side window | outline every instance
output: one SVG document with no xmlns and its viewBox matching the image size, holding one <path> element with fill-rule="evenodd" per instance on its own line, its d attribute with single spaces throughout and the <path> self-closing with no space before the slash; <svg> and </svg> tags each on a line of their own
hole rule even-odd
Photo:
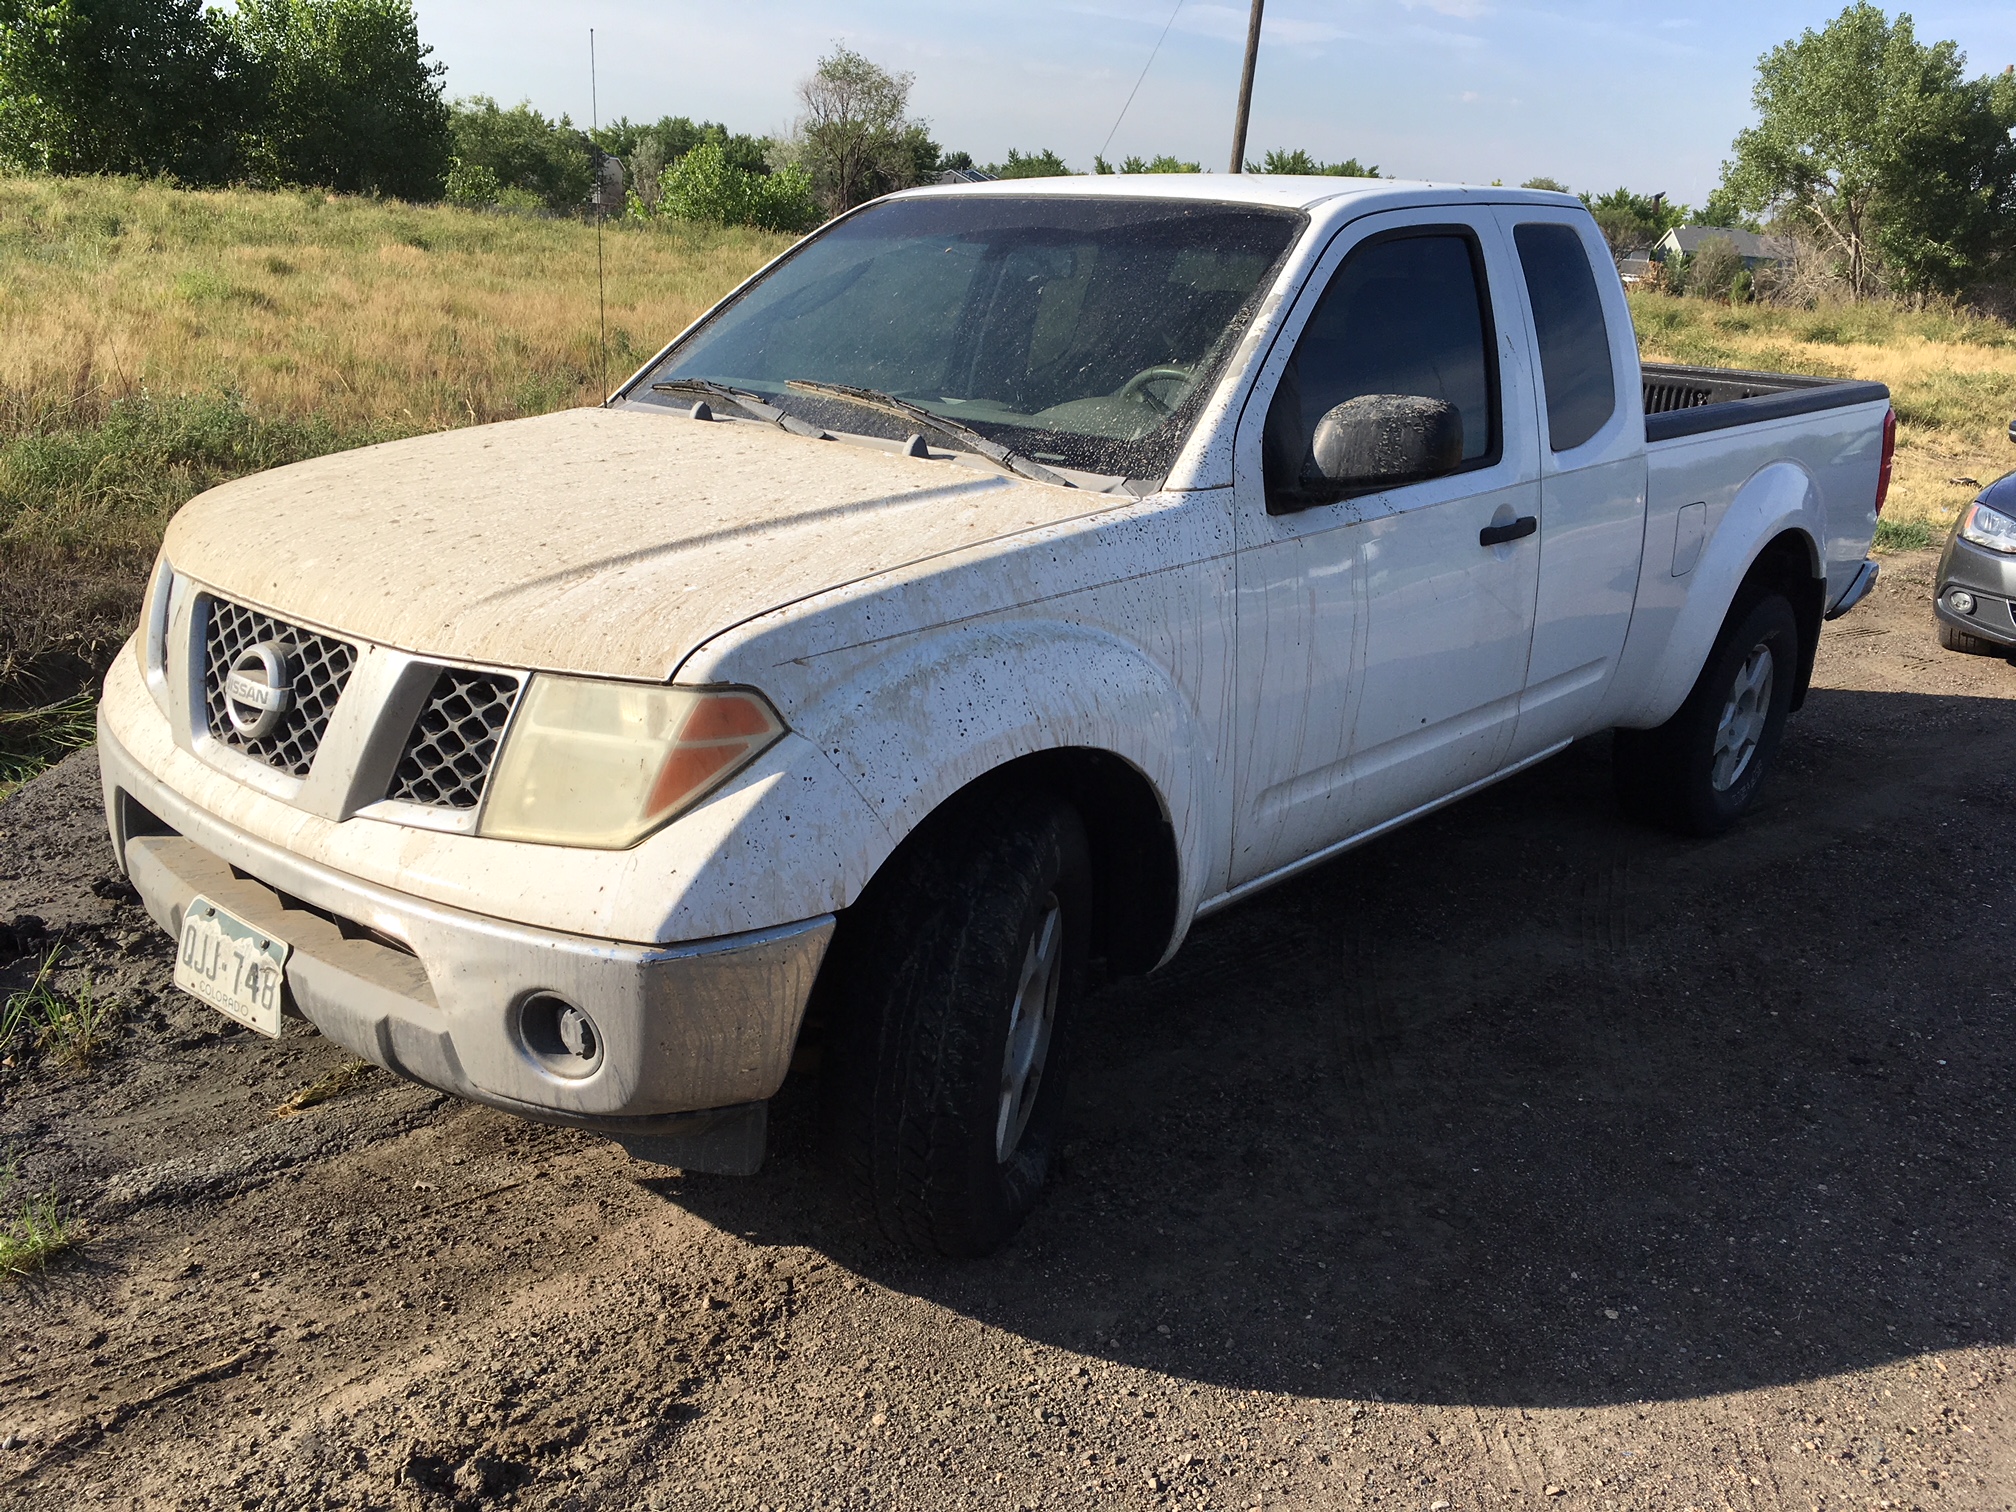
<svg viewBox="0 0 2016 1512">
<path fill-rule="evenodd" d="M 1269 508 L 1300 508 L 1364 491 L 1326 476 L 1315 455 L 1318 427 L 1335 407 L 1366 396 L 1399 397 L 1419 413 L 1424 400 L 1447 431 L 1448 462 L 1458 469 L 1488 465 L 1500 455 L 1497 369 L 1482 258 L 1474 238 L 1460 231 L 1433 231 L 1377 240 L 1354 251 L 1334 276 L 1297 344 L 1269 411 L 1262 451 Z"/>
<path fill-rule="evenodd" d="M 1615 411 L 1615 386 L 1608 332 L 1597 287 L 1582 238 L 1571 225 L 1534 223 L 1516 226 L 1514 236 L 1534 315 L 1546 398 L 1550 445 L 1558 453 L 1581 445 L 1597 433 Z"/>
</svg>

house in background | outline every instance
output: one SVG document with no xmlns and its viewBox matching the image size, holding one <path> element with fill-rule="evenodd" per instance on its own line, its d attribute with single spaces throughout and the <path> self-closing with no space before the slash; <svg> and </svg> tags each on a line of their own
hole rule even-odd
<svg viewBox="0 0 2016 1512">
<path fill-rule="evenodd" d="M 1704 226 L 1685 226 L 1671 229 L 1654 245 L 1649 254 L 1652 260 L 1662 262 L 1675 255 L 1692 258 L 1709 239 L 1719 238 L 1731 242 L 1749 270 L 1776 265 L 1791 258 L 1793 248 L 1787 239 L 1763 235 L 1739 229 Z"/>
</svg>

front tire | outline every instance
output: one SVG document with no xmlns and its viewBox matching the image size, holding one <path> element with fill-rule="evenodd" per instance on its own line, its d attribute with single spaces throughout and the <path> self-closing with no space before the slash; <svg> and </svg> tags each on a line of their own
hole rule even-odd
<svg viewBox="0 0 2016 1512">
<path fill-rule="evenodd" d="M 1060 1127 L 1070 1021 L 1085 984 L 1091 904 L 1089 850 L 1077 811 L 1044 791 L 1015 789 L 961 805 L 898 854 L 844 920 L 828 969 L 836 973 L 824 1095 L 829 1143 L 889 1238 L 954 1257 L 985 1255 L 1005 1244 L 1032 1210 L 1049 1175 Z"/>
<path fill-rule="evenodd" d="M 1794 610 L 1783 596 L 1769 593 L 1732 612 L 1685 704 L 1667 723 L 1652 730 L 1617 730 L 1613 740 L 1613 774 L 1620 803 L 1631 816 L 1687 835 L 1710 836 L 1725 832 L 1753 803 L 1780 744 L 1799 664 L 1799 634 Z"/>
</svg>

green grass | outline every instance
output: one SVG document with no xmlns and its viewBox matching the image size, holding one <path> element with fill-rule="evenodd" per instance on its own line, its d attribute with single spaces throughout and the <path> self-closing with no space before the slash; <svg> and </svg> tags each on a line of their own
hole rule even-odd
<svg viewBox="0 0 2016 1512">
<path fill-rule="evenodd" d="M 81 1238 L 81 1226 L 66 1214 L 54 1193 L 28 1194 L 20 1192 L 17 1166 L 11 1158 L 0 1170 L 0 1278 L 20 1279 L 45 1266 L 54 1256 L 75 1246 Z"/>
<path fill-rule="evenodd" d="M 1938 544 L 1943 540 L 1943 534 L 1929 521 L 1922 519 L 1893 520 L 1880 518 L 1876 528 L 1874 542 L 1876 549 L 1887 551 L 1905 551 L 1925 549 Z"/>
</svg>

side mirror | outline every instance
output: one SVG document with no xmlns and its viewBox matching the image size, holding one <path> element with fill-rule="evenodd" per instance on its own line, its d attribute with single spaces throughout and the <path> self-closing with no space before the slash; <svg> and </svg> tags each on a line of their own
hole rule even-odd
<svg viewBox="0 0 2016 1512">
<path fill-rule="evenodd" d="M 1423 396 L 1380 394 L 1359 396 L 1330 409 L 1318 423 L 1311 446 L 1314 469 L 1326 483 L 1346 492 L 1368 492 L 1439 476 L 1461 466 L 1464 440 L 1461 414 L 1452 404 Z"/>
</svg>

